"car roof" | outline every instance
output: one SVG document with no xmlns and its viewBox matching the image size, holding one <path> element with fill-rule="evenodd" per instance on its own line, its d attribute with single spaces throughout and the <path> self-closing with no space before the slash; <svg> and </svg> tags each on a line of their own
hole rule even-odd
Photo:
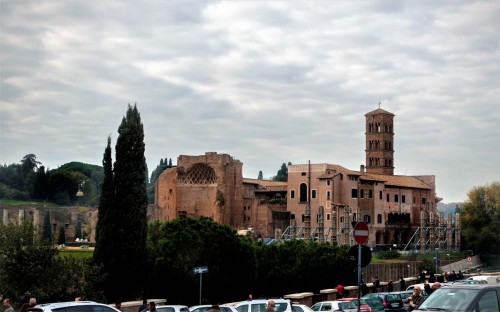
<svg viewBox="0 0 500 312">
<path fill-rule="evenodd" d="M 446 288 L 447 289 L 500 289 L 500 284 L 494 285 L 496 284 L 448 284 Z"/>
<path fill-rule="evenodd" d="M 114 307 L 110 305 L 99 303 L 92 301 L 69 301 L 67 302 L 48 303 L 42 304 L 37 304 L 36 306 L 26 309 L 29 311 L 35 311 L 40 310 L 51 309 L 49 310 L 67 307 L 81 306 L 92 305 L 96 305 L 109 307 L 116 310 L 116 311 L 120 311 Z"/>
<path fill-rule="evenodd" d="M 277 303 L 282 303 L 286 302 L 289 303 L 290 301 L 291 300 L 280 298 L 271 298 L 267 299 L 255 299 L 244 301 L 239 302 L 234 305 L 238 306 L 243 304 L 258 303 L 266 303 L 266 305 L 269 300 L 273 300 Z"/>
<path fill-rule="evenodd" d="M 167 307 L 175 307 L 173 308 L 177 307 L 181 308 L 184 307 L 188 307 L 185 305 L 158 305 L 160 306 L 156 306 L 156 308 Z"/>
</svg>

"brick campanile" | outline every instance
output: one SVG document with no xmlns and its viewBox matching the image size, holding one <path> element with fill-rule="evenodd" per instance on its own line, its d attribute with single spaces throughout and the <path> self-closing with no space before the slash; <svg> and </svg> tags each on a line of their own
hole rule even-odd
<svg viewBox="0 0 500 312">
<path fill-rule="evenodd" d="M 365 162 L 367 173 L 390 175 L 394 175 L 394 151 L 393 147 L 394 137 L 394 128 L 393 119 L 395 115 L 382 109 L 379 108 L 371 112 L 365 114 L 366 120 L 366 130 L 365 134 L 366 142 L 365 153 L 366 157 Z"/>
</svg>

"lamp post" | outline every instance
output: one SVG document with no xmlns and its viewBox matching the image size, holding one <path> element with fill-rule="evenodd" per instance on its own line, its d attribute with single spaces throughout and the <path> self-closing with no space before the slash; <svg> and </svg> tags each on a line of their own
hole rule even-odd
<svg viewBox="0 0 500 312">
<path fill-rule="evenodd" d="M 435 248 L 435 274 L 439 273 L 438 272 L 438 254 L 439 248 Z"/>
</svg>

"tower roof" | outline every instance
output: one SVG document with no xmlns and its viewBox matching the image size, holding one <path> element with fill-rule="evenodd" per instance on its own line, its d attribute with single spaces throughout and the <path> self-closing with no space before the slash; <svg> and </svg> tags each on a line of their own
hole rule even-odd
<svg viewBox="0 0 500 312">
<path fill-rule="evenodd" d="M 372 115 L 386 114 L 388 115 L 395 116 L 394 114 L 382 109 L 378 108 L 378 109 L 372 111 L 365 114 L 365 116 Z"/>
</svg>

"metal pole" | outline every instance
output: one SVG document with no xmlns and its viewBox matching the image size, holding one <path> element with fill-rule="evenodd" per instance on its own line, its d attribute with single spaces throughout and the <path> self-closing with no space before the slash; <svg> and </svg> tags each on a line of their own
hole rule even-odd
<svg viewBox="0 0 500 312">
<path fill-rule="evenodd" d="M 202 273 L 200 273 L 200 283 L 199 298 L 199 305 L 201 305 L 202 288 Z"/>
<path fill-rule="evenodd" d="M 361 253 L 362 255 L 361 248 L 362 248 L 360 244 L 358 244 L 358 300 L 357 311 L 360 312 L 360 296 L 361 274 Z"/>
</svg>

